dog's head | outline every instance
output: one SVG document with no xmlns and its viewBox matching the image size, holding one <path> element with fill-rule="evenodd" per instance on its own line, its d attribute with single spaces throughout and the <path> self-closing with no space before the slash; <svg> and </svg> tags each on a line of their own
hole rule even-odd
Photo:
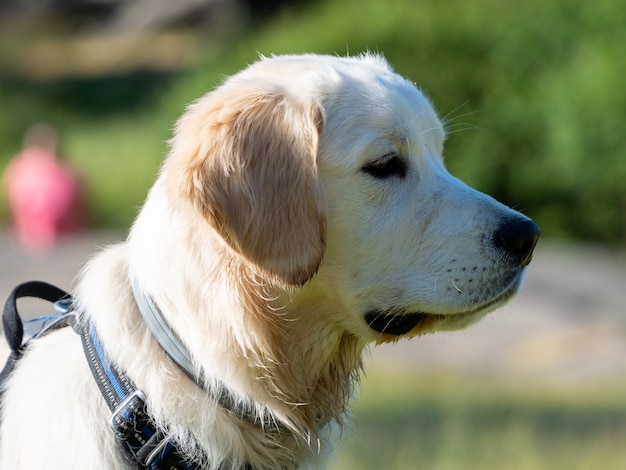
<svg viewBox="0 0 626 470">
<path fill-rule="evenodd" d="M 357 58 L 314 56 L 287 56 L 260 60 L 190 106 L 179 122 L 164 172 L 170 192 L 216 231 L 237 258 L 253 266 L 269 281 L 286 286 L 303 286 L 308 296 L 324 297 L 341 306 L 343 314 L 334 320 L 344 329 L 366 340 L 382 341 L 442 329 L 456 329 L 470 324 L 511 297 L 519 286 L 539 234 L 538 227 L 527 218 L 463 184 L 446 171 L 442 158 L 445 131 L 429 102 L 415 86 L 393 72 L 382 58 L 368 55 Z"/>
</svg>

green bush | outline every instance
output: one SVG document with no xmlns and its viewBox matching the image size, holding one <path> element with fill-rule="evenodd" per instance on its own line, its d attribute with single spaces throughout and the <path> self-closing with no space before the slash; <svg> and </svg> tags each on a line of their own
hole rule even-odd
<svg viewBox="0 0 626 470">
<path fill-rule="evenodd" d="M 436 2 L 404 0 L 343 0 L 325 3 L 303 13 L 285 12 L 261 30 L 241 40 L 236 46 L 228 50 L 228 65 L 235 68 L 254 60 L 255 51 L 265 54 L 309 51 L 342 54 L 373 50 L 385 54 L 397 71 L 415 81 L 429 95 L 445 119 L 450 134 L 446 154 L 451 171 L 474 186 L 536 218 L 546 234 L 621 243 L 626 242 L 626 144 L 623 140 L 626 119 L 626 87 L 622 86 L 626 70 L 626 43 L 625 12 L 618 0 L 590 2 L 564 0 L 513 2 L 490 0 Z M 192 77 L 212 77 L 203 83 L 215 83 L 216 60 L 195 71 Z M 180 91 L 172 96 L 185 95 Z"/>
<path fill-rule="evenodd" d="M 384 54 L 398 72 L 416 82 L 430 97 L 448 125 L 449 137 L 445 154 L 450 170 L 468 183 L 535 218 L 547 235 L 574 237 L 623 244 L 626 240 L 626 144 L 622 138 L 626 130 L 626 87 L 622 84 L 626 71 L 626 13 L 620 0 L 565 0 L 510 2 L 499 0 L 450 0 L 444 3 L 431 0 L 327 0 L 297 9 L 284 9 L 262 25 L 220 46 L 190 71 L 172 82 L 158 100 L 149 103 L 148 112 L 110 114 L 109 118 L 131 123 L 138 139 L 151 139 L 112 153 L 120 158 L 120 169 L 132 158 L 138 171 L 153 175 L 171 126 L 186 104 L 218 83 L 226 75 L 257 59 L 258 54 L 312 52 L 344 55 L 370 50 Z M 113 134 L 121 125 L 103 125 L 100 135 L 94 129 L 91 140 L 74 136 L 86 128 L 83 123 L 70 132 L 70 141 L 80 140 L 84 148 L 118 140 Z M 132 198 L 121 189 L 117 204 L 134 207 L 141 201 L 136 199 L 146 180 L 137 185 L 121 182 L 119 173 L 109 179 L 100 173 L 101 181 L 92 184 L 108 185 L 114 179 L 118 186 L 132 186 Z M 116 221 L 103 214 L 102 223 L 121 223 L 133 214 L 120 207 L 101 209 L 111 202 L 106 198 L 94 201 L 97 214 L 117 213 Z M 161 153 L 154 157 L 155 141 Z"/>
</svg>

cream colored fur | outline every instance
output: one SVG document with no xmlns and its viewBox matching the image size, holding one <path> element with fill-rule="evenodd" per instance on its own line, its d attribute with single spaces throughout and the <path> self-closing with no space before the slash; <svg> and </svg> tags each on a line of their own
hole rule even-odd
<svg viewBox="0 0 626 470">
<path fill-rule="evenodd" d="M 167 159 L 126 242 L 104 249 L 88 263 L 73 289 L 79 305 L 93 321 L 107 352 L 145 393 L 152 414 L 184 443 L 190 434 L 204 448 L 215 468 L 239 468 L 245 461 L 260 469 L 319 467 L 328 453 L 331 429 L 345 419 L 349 399 L 361 368 L 361 354 L 368 344 L 396 340 L 398 335 L 382 334 L 369 327 L 363 316 L 373 309 L 431 314 L 402 337 L 465 327 L 507 300 L 519 287 L 524 267 L 511 262 L 493 244 L 491 235 L 504 220 L 524 217 L 449 176 L 442 161 L 444 129 L 428 101 L 413 84 L 395 74 L 381 57 L 370 55 L 354 58 L 306 55 L 263 58 L 190 106 L 178 122 Z M 35 342 L 6 385 L 0 427 L 0 468 L 9 470 L 54 469 L 127 469 L 107 424 L 109 414 L 90 373 L 77 335 L 67 328 Z M 223 382 L 243 400 L 254 400 L 260 414 L 270 416 L 293 431 L 280 437 L 232 417 L 186 377 L 161 350 L 140 318 L 128 283 L 133 277 L 154 300 L 191 353 L 197 369 Z M 363 169 L 396 156 L 406 163 L 406 176 L 374 177 Z"/>
</svg>

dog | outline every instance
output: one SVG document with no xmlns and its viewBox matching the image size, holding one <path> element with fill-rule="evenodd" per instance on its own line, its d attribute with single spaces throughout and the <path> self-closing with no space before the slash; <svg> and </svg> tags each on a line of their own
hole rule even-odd
<svg viewBox="0 0 626 470">
<path fill-rule="evenodd" d="M 411 83 L 394 72 L 383 56 L 367 53 L 357 57 L 298 55 L 263 57 L 190 105 L 176 124 L 168 154 L 126 241 L 104 249 L 89 261 L 73 284 L 74 309 L 80 313 L 78 324 L 91 323 L 105 353 L 141 391 L 154 424 L 185 453 L 201 452 L 203 469 L 269 469 L 318 468 L 327 457 L 337 430 L 346 419 L 349 400 L 362 369 L 362 355 L 369 345 L 466 327 L 506 302 L 517 292 L 541 231 L 529 218 L 470 188 L 447 172 L 442 157 L 446 130 L 426 96 Z M 127 460 L 108 424 L 112 417 L 86 359 L 79 337 L 71 328 L 62 328 L 31 342 L 4 386 L 0 432 L 0 469 L 137 469 Z M 141 309 L 147 298 L 189 356 L 191 372 L 186 372 L 149 329 Z M 232 409 L 215 397 L 227 393 Z"/>
</svg>

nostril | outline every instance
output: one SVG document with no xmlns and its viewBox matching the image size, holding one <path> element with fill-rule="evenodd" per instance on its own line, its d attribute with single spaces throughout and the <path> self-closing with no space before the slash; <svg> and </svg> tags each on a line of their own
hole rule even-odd
<svg viewBox="0 0 626 470">
<path fill-rule="evenodd" d="M 528 219 L 515 219 L 508 221 L 500 226 L 494 235 L 494 242 L 497 247 L 506 250 L 510 255 L 514 255 L 523 267 L 531 261 L 533 251 L 541 233 L 539 228 L 535 223 Z"/>
</svg>

